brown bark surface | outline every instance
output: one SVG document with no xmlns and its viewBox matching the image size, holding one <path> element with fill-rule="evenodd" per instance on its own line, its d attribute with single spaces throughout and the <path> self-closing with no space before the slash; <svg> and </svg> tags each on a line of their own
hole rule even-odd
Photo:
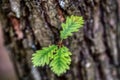
<svg viewBox="0 0 120 80">
<path fill-rule="evenodd" d="M 5 45 L 8 50 L 10 53 L 10 57 L 12 60 L 16 74 L 19 79 L 20 80 L 120 80 L 120 45 L 120 0 L 0 0 L 0 21 L 1 21 L 4 34 Z M 79 30 L 80 31 L 76 33 L 75 32 L 73 36 L 63 41 L 64 45 L 68 47 L 72 53 L 72 62 L 70 66 L 70 70 L 66 73 L 59 77 L 56 76 L 48 67 L 49 66 L 41 67 L 37 68 L 32 66 L 31 60 L 31 56 L 35 51 L 51 44 L 58 44 L 59 40 L 60 40 L 59 35 L 61 28 L 61 23 L 65 21 L 66 16 L 71 16 L 69 15 L 74 15 L 83 16 L 85 21 L 84 27 Z"/>
</svg>

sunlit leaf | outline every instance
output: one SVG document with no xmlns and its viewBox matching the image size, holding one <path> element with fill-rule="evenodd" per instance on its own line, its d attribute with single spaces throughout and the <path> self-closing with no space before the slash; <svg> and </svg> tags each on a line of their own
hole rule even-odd
<svg viewBox="0 0 120 80">
<path fill-rule="evenodd" d="M 59 76 L 64 73 L 69 69 L 69 66 L 71 62 L 71 58 L 70 57 L 71 53 L 69 51 L 67 47 L 63 46 L 64 47 L 59 48 L 53 58 L 53 59 L 50 64 L 51 70 Z"/>
<path fill-rule="evenodd" d="M 53 46 L 45 47 L 41 50 L 35 51 L 37 52 L 33 54 L 32 57 L 32 61 L 35 67 L 36 66 L 44 66 L 45 64 L 49 64 L 51 58 L 52 60 L 53 56 L 53 51 L 54 53 L 57 48 L 57 46 L 55 45 L 51 45 Z"/>
<path fill-rule="evenodd" d="M 65 39 L 69 37 L 67 36 L 72 36 L 73 31 L 74 32 L 77 32 L 79 29 L 80 28 L 83 26 L 84 22 L 83 17 L 75 16 L 71 15 L 73 16 L 67 17 L 67 18 L 65 23 L 62 23 L 61 27 L 62 25 L 62 31 L 60 33 L 60 37 L 61 39 Z"/>
</svg>

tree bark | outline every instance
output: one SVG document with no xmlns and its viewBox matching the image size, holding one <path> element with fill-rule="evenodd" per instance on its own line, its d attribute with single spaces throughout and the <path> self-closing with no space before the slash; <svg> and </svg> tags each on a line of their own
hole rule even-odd
<svg viewBox="0 0 120 80">
<path fill-rule="evenodd" d="M 120 78 L 120 56 L 120 20 L 120 1 L 118 0 L 1 0 L 0 3 L 0 13 L 2 16 L 0 19 L 2 22 L 2 26 L 4 31 L 5 43 L 6 48 L 11 52 L 10 56 L 14 65 L 15 70 L 18 78 L 21 80 L 119 80 Z M 72 58 L 72 64 L 71 62 L 70 69 L 66 73 L 59 77 L 54 74 L 48 67 L 49 66 L 41 67 L 37 67 L 39 68 L 33 67 L 33 66 L 31 62 L 31 56 L 35 51 L 51 44 L 58 44 L 60 37 L 61 23 L 65 22 L 66 16 L 71 16 L 69 15 L 74 15 L 83 16 L 85 21 L 84 26 L 84 27 L 79 30 L 79 32 L 74 33 L 74 35 L 63 41 L 64 45 L 68 47 L 72 53 L 71 60 Z"/>
</svg>

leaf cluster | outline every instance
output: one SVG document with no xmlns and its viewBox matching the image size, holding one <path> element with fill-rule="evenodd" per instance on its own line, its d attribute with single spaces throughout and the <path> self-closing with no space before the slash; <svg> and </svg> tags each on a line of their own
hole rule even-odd
<svg viewBox="0 0 120 80">
<path fill-rule="evenodd" d="M 64 46 L 58 49 L 59 48 L 55 45 L 52 45 L 48 47 L 45 47 L 41 50 L 36 51 L 36 52 L 37 53 L 33 54 L 32 61 L 35 67 L 36 66 L 43 66 L 48 65 L 52 68 L 50 69 L 59 76 L 63 73 L 67 72 L 65 71 L 69 69 L 69 66 L 71 62 L 71 58 L 70 57 L 71 53 L 69 52 L 68 48 Z"/>
<path fill-rule="evenodd" d="M 67 47 L 58 45 L 50 45 L 52 46 L 45 47 L 40 50 L 37 50 L 32 56 L 32 62 L 34 66 L 42 66 L 49 65 L 49 66 L 53 72 L 59 76 L 64 73 L 69 69 L 69 66 L 71 62 L 71 58 L 70 57 L 71 53 Z M 78 16 L 73 16 L 73 15 L 69 17 L 68 16 L 65 23 L 62 23 L 62 31 L 60 31 L 60 35 L 61 41 L 64 39 L 68 38 L 70 35 L 71 37 L 73 32 L 77 32 L 79 29 L 79 28 L 83 26 L 84 22 L 83 18 Z"/>
</svg>

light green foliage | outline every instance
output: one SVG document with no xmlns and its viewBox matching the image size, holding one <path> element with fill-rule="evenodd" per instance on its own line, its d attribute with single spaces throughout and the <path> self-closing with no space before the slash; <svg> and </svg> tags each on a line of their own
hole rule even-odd
<svg viewBox="0 0 120 80">
<path fill-rule="evenodd" d="M 67 23 L 62 23 L 62 31 L 60 33 L 60 37 L 61 39 L 65 39 L 69 37 L 67 36 L 72 36 L 73 31 L 74 32 L 77 32 L 78 31 L 80 27 L 82 27 L 84 22 L 83 17 L 75 16 L 71 15 L 73 16 L 67 17 L 66 22 Z"/>
<path fill-rule="evenodd" d="M 62 47 L 58 49 L 59 48 L 55 45 L 51 45 L 53 46 L 45 47 L 41 50 L 36 51 L 36 52 L 37 53 L 33 54 L 32 61 L 35 67 L 36 66 L 44 66 L 45 64 L 50 65 L 52 71 L 58 75 L 59 76 L 63 73 L 67 72 L 65 71 L 69 69 L 69 66 L 71 62 L 71 58 L 70 57 L 71 53 L 69 51 L 67 47 L 63 46 Z M 53 53 L 57 53 L 55 54 L 53 56 Z"/>
<path fill-rule="evenodd" d="M 36 53 L 32 55 L 33 57 L 32 56 L 32 61 L 35 67 L 36 66 L 44 66 L 45 64 L 49 64 L 51 58 L 52 59 L 53 58 L 53 54 L 57 48 L 57 46 L 55 45 L 51 45 L 53 46 L 45 47 L 41 50 L 36 51 Z"/>
<path fill-rule="evenodd" d="M 62 31 L 60 33 L 61 43 L 58 45 L 50 45 L 52 46 L 42 48 L 42 50 L 37 50 L 36 53 L 35 52 L 32 56 L 32 61 L 34 66 L 40 66 L 49 65 L 52 71 L 59 76 L 64 73 L 69 69 L 69 66 L 71 62 L 71 57 L 70 59 L 71 52 L 69 52 L 69 49 L 67 47 L 63 46 L 62 45 L 62 40 L 68 38 L 68 36 L 72 36 L 73 31 L 74 32 L 76 32 L 80 29 L 79 28 L 83 26 L 84 22 L 83 18 L 78 16 L 73 16 L 73 15 L 69 17 L 68 18 L 67 16 L 66 23 L 62 23 Z"/>
<path fill-rule="evenodd" d="M 59 76 L 63 73 L 67 72 L 65 71 L 69 69 L 69 66 L 71 62 L 71 57 L 70 59 L 71 52 L 69 52 L 68 48 L 67 48 L 63 46 L 64 47 L 59 48 L 53 58 L 52 62 L 50 64 L 51 70 Z"/>
</svg>

